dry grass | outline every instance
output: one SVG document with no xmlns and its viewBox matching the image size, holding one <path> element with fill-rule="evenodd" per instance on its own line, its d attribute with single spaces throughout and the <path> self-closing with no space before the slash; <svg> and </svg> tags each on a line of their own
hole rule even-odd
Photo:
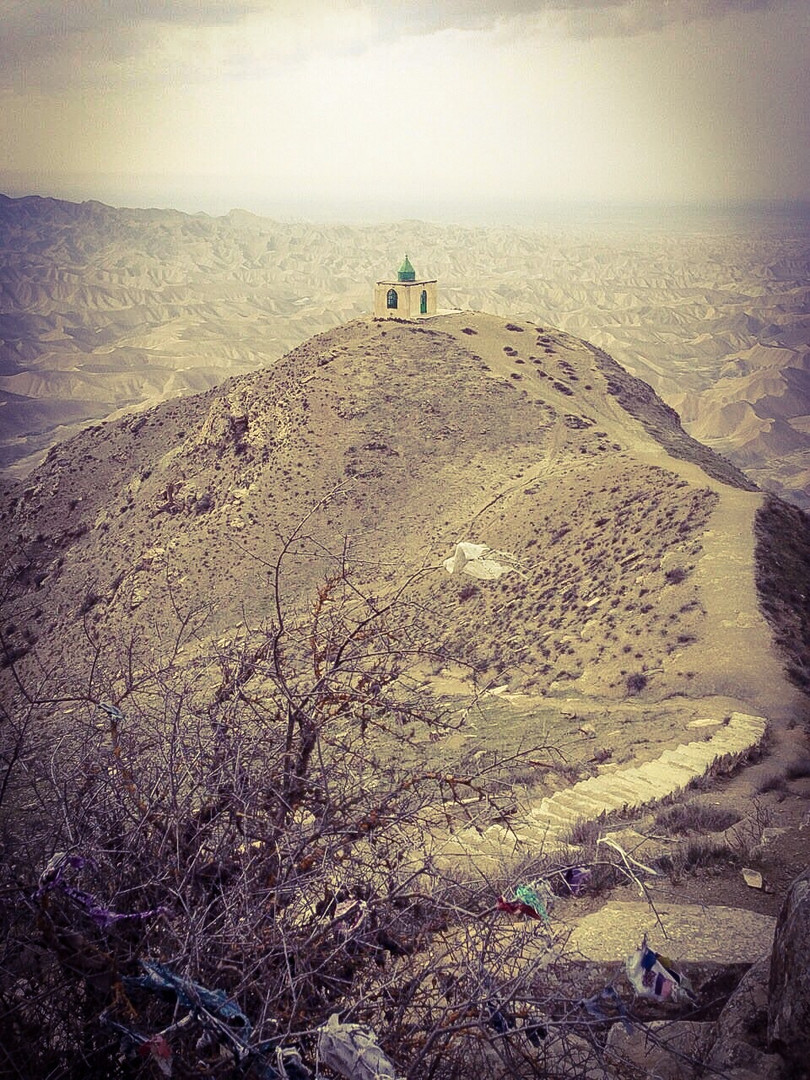
<svg viewBox="0 0 810 1080">
<path fill-rule="evenodd" d="M 694 801 L 668 807 L 655 814 L 654 825 L 656 831 L 672 834 L 687 834 L 691 832 L 705 833 L 723 831 L 740 820 L 740 814 L 733 810 L 717 807 L 704 803 Z"/>
<path fill-rule="evenodd" d="M 657 869 L 675 879 L 684 874 L 688 874 L 703 868 L 730 865 L 736 865 L 739 861 L 740 856 L 727 842 L 713 839 L 698 838 L 691 840 L 669 852 L 662 855 L 655 861 Z"/>
</svg>

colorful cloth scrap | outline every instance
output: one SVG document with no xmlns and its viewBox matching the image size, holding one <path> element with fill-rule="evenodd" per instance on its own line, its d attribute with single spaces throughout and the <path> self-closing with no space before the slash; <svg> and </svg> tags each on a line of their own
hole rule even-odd
<svg viewBox="0 0 810 1080">
<path fill-rule="evenodd" d="M 497 909 L 512 914 L 522 914 L 534 919 L 538 919 L 545 922 L 549 922 L 549 910 L 554 896 L 547 882 L 542 881 L 538 883 L 519 885 L 514 890 L 514 899 L 508 900 L 502 896 L 498 898 Z"/>
<path fill-rule="evenodd" d="M 644 935 L 641 946 L 625 960 L 625 968 L 629 980 L 638 995 L 652 1000 L 677 1002 L 684 999 L 694 1002 L 695 996 L 688 978 L 675 970 L 671 960 L 654 952 L 647 944 L 646 935 Z"/>
</svg>

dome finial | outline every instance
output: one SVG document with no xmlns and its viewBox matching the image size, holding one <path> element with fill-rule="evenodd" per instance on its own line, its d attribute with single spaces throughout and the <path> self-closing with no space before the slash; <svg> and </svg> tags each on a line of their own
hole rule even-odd
<svg viewBox="0 0 810 1080">
<path fill-rule="evenodd" d="M 404 282 L 415 281 L 415 271 L 409 260 L 407 253 L 404 260 L 398 271 L 398 281 Z"/>
</svg>

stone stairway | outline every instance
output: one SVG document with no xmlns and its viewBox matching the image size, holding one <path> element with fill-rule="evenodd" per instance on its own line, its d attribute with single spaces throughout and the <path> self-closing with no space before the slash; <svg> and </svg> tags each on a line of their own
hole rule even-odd
<svg viewBox="0 0 810 1080">
<path fill-rule="evenodd" d="M 641 808 L 664 799 L 682 790 L 692 781 L 710 772 L 717 774 L 728 771 L 760 743 L 768 726 L 765 718 L 734 712 L 729 721 L 709 739 L 686 743 L 665 751 L 659 758 L 641 765 L 587 779 L 545 798 L 520 821 L 507 826 L 494 824 L 482 830 L 469 827 L 453 835 L 442 846 L 442 855 L 451 857 L 502 858 L 523 852 L 548 852 L 564 845 L 573 828 L 578 824 Z"/>
</svg>

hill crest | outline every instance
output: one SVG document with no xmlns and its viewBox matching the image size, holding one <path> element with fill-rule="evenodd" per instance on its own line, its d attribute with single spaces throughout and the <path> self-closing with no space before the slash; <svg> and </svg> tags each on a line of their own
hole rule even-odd
<svg viewBox="0 0 810 1080">
<path fill-rule="evenodd" d="M 241 623 L 258 624 L 274 615 L 267 577 L 285 540 L 304 529 L 308 542 L 285 569 L 285 590 L 304 601 L 338 557 L 348 560 L 357 579 L 372 589 L 389 587 L 413 568 L 434 567 L 417 589 L 425 638 L 449 658 L 461 657 L 482 680 L 508 676 L 514 689 L 618 700 L 642 692 L 649 698 L 727 696 L 732 674 L 706 668 L 707 635 L 717 637 L 697 583 L 702 544 L 721 494 L 736 499 L 750 517 L 759 501 L 742 474 L 683 433 L 675 415 L 655 394 L 600 351 L 560 331 L 479 313 L 460 312 L 420 322 L 357 320 L 311 339 L 267 370 L 232 379 L 212 390 L 89 430 L 57 447 L 3 510 L 7 554 L 18 574 L 14 607 L 25 608 L 34 648 L 15 640 L 18 651 L 76 656 L 76 620 L 88 621 L 96 641 L 145 634 L 145 627 L 169 626 L 177 612 L 209 607 L 208 637 L 232 636 Z M 514 553 L 518 571 L 489 586 L 447 576 L 441 565 L 460 540 Z M 737 706 L 749 708 L 762 690 L 738 670 Z M 752 619 L 760 650 L 769 651 L 767 627 L 756 612 Z M 470 619 L 480 631 L 469 640 Z"/>
</svg>

